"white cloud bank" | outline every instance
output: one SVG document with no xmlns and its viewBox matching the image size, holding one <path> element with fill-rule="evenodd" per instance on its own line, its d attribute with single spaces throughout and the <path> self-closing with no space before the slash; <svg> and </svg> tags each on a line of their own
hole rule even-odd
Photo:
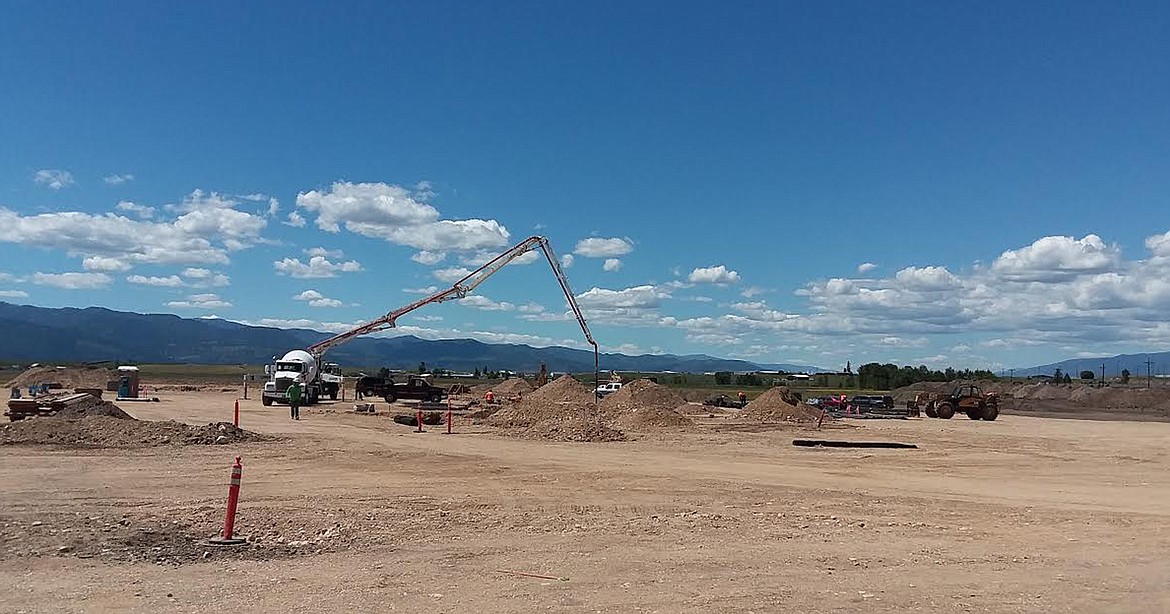
<svg viewBox="0 0 1170 614">
<path fill-rule="evenodd" d="M 343 227 L 354 233 L 429 252 L 456 251 L 470 251 L 503 247 L 509 243 L 510 236 L 506 228 L 494 220 L 473 219 L 461 220 L 442 220 L 438 210 L 424 201 L 432 195 L 428 185 L 413 191 L 403 187 L 384 183 L 361 183 L 335 182 L 329 190 L 304 192 L 297 195 L 297 207 L 317 214 L 316 225 L 327 232 L 338 233 Z"/>
</svg>

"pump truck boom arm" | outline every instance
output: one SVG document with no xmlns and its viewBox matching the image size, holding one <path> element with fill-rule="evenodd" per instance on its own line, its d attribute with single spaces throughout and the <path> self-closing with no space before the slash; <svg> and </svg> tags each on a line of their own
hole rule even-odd
<svg viewBox="0 0 1170 614">
<path fill-rule="evenodd" d="M 598 355 L 598 347 L 590 332 L 572 291 L 547 238 L 542 236 L 532 236 L 505 251 L 447 288 L 420 300 L 392 311 L 372 321 L 324 340 L 309 347 L 308 351 L 317 361 L 329 350 L 360 336 L 395 327 L 397 319 L 426 305 L 464 298 L 495 273 L 527 252 L 540 248 L 548 261 L 570 307 L 579 323 L 587 342 L 592 346 L 595 356 L 595 372 Z"/>
</svg>

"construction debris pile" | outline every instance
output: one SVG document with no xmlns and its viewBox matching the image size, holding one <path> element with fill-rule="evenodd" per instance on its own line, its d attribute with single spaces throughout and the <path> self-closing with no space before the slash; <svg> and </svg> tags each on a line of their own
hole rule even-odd
<svg viewBox="0 0 1170 614">
<path fill-rule="evenodd" d="M 499 428 L 508 434 L 531 439 L 541 439 L 559 441 L 618 441 L 626 439 L 623 433 L 603 423 L 602 417 L 594 411 L 594 395 L 589 389 L 567 374 L 525 396 L 521 401 L 503 408 L 488 419 L 488 424 Z"/>
<path fill-rule="evenodd" d="M 204 445 L 235 443 L 263 440 L 264 436 L 241 429 L 231 423 L 219 422 L 200 427 L 171 421 L 156 422 L 136 420 L 114 404 L 91 397 L 91 402 L 72 406 L 51 416 L 38 416 L 3 425 L 0 429 L 0 445 L 46 445 L 77 448 L 136 448 L 169 445 Z"/>
<path fill-rule="evenodd" d="M 804 403 L 797 397 L 791 393 L 787 387 L 773 387 L 750 402 L 739 414 L 742 419 L 761 422 L 784 422 L 815 423 L 821 418 L 821 410 Z"/>
<path fill-rule="evenodd" d="M 604 398 L 601 403 L 601 413 L 605 420 L 621 428 L 633 430 L 674 428 L 683 429 L 694 425 L 693 421 L 680 413 L 679 409 L 687 406 L 686 401 L 675 391 L 646 379 L 639 379 L 624 385 L 620 390 Z"/>
</svg>

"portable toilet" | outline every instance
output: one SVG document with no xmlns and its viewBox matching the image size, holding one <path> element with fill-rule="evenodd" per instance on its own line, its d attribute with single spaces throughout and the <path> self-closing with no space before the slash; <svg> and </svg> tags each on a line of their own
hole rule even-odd
<svg viewBox="0 0 1170 614">
<path fill-rule="evenodd" d="M 124 398 L 137 398 L 139 395 L 139 370 L 137 366 L 118 366 L 119 381 L 118 396 Z"/>
</svg>

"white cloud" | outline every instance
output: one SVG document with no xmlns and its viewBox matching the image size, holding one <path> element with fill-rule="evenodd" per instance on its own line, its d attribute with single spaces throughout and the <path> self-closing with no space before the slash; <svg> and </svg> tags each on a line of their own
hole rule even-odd
<svg viewBox="0 0 1170 614">
<path fill-rule="evenodd" d="M 592 258 L 612 258 L 626 255 L 633 251 L 633 243 L 627 238 L 588 238 L 579 240 L 573 253 L 582 256 Z"/>
<path fill-rule="evenodd" d="M 496 302 L 485 296 L 479 295 L 472 295 L 458 300 L 458 304 L 486 311 L 513 311 L 517 307 L 513 304 L 508 302 Z"/>
<path fill-rule="evenodd" d="M 208 194 L 196 189 L 180 204 L 167 206 L 167 210 L 179 214 L 172 222 L 136 220 L 111 213 L 100 215 L 78 212 L 59 212 L 25 216 L 8 209 L 0 208 L 0 226 L 7 231 L 0 235 L 0 242 L 62 250 L 71 256 L 83 258 L 97 257 L 119 261 L 121 269 L 140 264 L 226 264 L 230 262 L 229 252 L 246 248 L 258 242 L 266 222 L 263 218 L 232 209 L 236 202 L 225 199 L 214 193 Z"/>
<path fill-rule="evenodd" d="M 439 269 L 431 272 L 433 276 L 440 281 L 450 284 L 457 282 L 471 273 L 472 271 L 466 268 L 458 267 Z"/>
<path fill-rule="evenodd" d="M 108 185 L 120 185 L 134 180 L 134 175 L 129 173 L 125 174 L 114 174 L 103 177 L 103 181 Z"/>
<path fill-rule="evenodd" d="M 410 258 L 411 260 L 427 266 L 431 266 L 439 263 L 446 259 L 446 252 L 433 252 L 424 250 L 413 254 Z"/>
<path fill-rule="evenodd" d="M 147 206 L 135 203 L 131 201 L 120 201 L 116 206 L 116 210 L 132 213 L 141 219 L 152 219 L 156 211 L 154 207 Z"/>
<path fill-rule="evenodd" d="M 480 250 L 473 253 L 460 256 L 460 262 L 465 265 L 477 267 L 481 267 L 499 256 L 500 252 Z M 540 257 L 540 253 L 534 250 L 530 250 L 515 257 L 508 265 L 524 265 L 533 263 Z"/>
<path fill-rule="evenodd" d="M 430 197 L 429 183 L 426 189 L 413 191 L 402 187 L 383 183 L 363 183 L 335 182 L 329 191 L 312 191 L 298 194 L 297 206 L 316 213 L 318 227 L 329 232 L 339 232 L 343 227 L 352 232 L 425 251 L 469 251 L 501 247 L 508 244 L 510 236 L 506 228 L 494 220 L 471 219 L 463 220 L 440 220 L 440 213 L 432 206 L 418 199 Z"/>
<path fill-rule="evenodd" d="M 218 287 L 230 285 L 230 279 L 227 275 L 204 268 L 184 268 L 179 275 L 190 280 L 190 284 L 197 287 Z"/>
<path fill-rule="evenodd" d="M 1108 246 L 1096 234 L 1088 234 L 1080 240 L 1065 236 L 1054 236 L 1044 237 L 1024 248 L 1006 251 L 992 264 L 992 271 L 1002 278 L 1012 281 L 1024 281 L 1053 282 L 1066 280 L 1075 275 L 1101 273 L 1115 271 L 1120 261 L 1120 250 L 1115 246 Z"/>
<path fill-rule="evenodd" d="M 164 277 L 153 276 L 131 275 L 126 278 L 127 282 L 134 284 L 161 287 L 180 287 L 184 285 L 182 280 L 176 275 L 172 275 Z"/>
<path fill-rule="evenodd" d="M 169 307 L 185 309 L 189 308 L 196 309 L 214 309 L 231 307 L 232 303 L 223 299 L 215 294 L 197 294 L 188 296 L 187 300 L 183 301 L 172 301 L 165 304 Z"/>
<path fill-rule="evenodd" d="M 925 267 L 908 267 L 897 272 L 895 278 L 900 286 L 908 289 L 928 291 L 935 290 L 944 290 L 960 286 L 960 280 L 944 267 L 932 266 Z"/>
<path fill-rule="evenodd" d="M 89 272 L 69 272 L 56 274 L 37 272 L 31 276 L 30 281 L 35 284 L 44 285 L 65 289 L 96 289 L 106 287 L 112 282 L 112 278 L 105 273 Z"/>
<path fill-rule="evenodd" d="M 305 227 L 307 223 L 303 216 L 302 216 L 296 211 L 291 211 L 286 217 L 286 221 L 282 224 L 297 228 L 301 228 Z"/>
<path fill-rule="evenodd" d="M 326 297 L 316 290 L 310 289 L 297 294 L 292 298 L 295 300 L 308 302 L 311 307 L 327 307 L 331 308 L 340 307 L 343 305 L 342 301 Z"/>
<path fill-rule="evenodd" d="M 603 271 L 609 272 L 613 272 L 617 271 L 621 269 L 623 264 L 621 260 L 616 258 L 609 258 L 604 261 L 603 266 Z"/>
<path fill-rule="evenodd" d="M 1148 237 L 1145 241 L 1146 246 L 1152 253 L 1155 258 L 1170 257 L 1170 232 L 1155 235 Z"/>
<path fill-rule="evenodd" d="M 445 319 L 441 316 L 429 315 L 413 315 L 413 313 L 410 317 L 415 320 L 423 322 L 435 322 L 442 321 Z"/>
<path fill-rule="evenodd" d="M 34 182 L 54 190 L 58 190 L 75 184 L 74 178 L 70 172 L 65 170 L 49 169 L 43 169 L 36 172 L 34 176 Z"/>
<path fill-rule="evenodd" d="M 695 283 L 731 284 L 740 282 L 740 277 L 739 273 L 733 270 L 729 270 L 723 265 L 702 268 L 695 268 L 688 276 L 688 282 Z"/>
<path fill-rule="evenodd" d="M 758 287 L 750 286 L 743 289 L 740 293 L 741 296 L 745 298 L 750 299 L 765 293 L 765 289 Z"/>
<path fill-rule="evenodd" d="M 302 262 L 299 258 L 286 258 L 274 262 L 274 268 L 278 273 L 301 279 L 316 278 L 329 278 L 334 277 L 339 273 L 349 273 L 362 271 L 362 265 L 356 261 L 334 262 L 321 255 L 316 255 L 309 258 L 307 263 Z"/>
<path fill-rule="evenodd" d="M 339 259 L 344 257 L 344 254 L 342 250 L 332 250 L 322 247 L 312 247 L 304 250 L 305 254 L 311 257 L 316 256 L 320 256 L 331 259 Z"/>
<path fill-rule="evenodd" d="M 428 295 L 433 294 L 437 292 L 439 288 L 434 285 L 424 287 L 420 288 L 404 288 L 402 292 L 413 294 L 419 294 Z"/>
<path fill-rule="evenodd" d="M 595 287 L 576 296 L 578 304 L 583 308 L 596 309 L 616 309 L 621 308 L 644 309 L 656 308 L 661 305 L 661 301 L 671 296 L 669 293 L 652 285 L 645 285 L 619 290 L 606 289 Z"/>
<path fill-rule="evenodd" d="M 574 263 L 574 256 L 571 254 L 565 254 L 560 257 L 561 266 L 566 269 L 571 267 Z"/>
<path fill-rule="evenodd" d="M 105 272 L 124 272 L 129 270 L 133 267 L 129 263 L 117 258 L 112 258 L 96 256 L 92 256 L 83 259 L 82 266 L 86 271 Z"/>
<path fill-rule="evenodd" d="M 0 298 L 28 298 L 28 293 L 24 291 L 20 290 L 0 290 Z"/>
<path fill-rule="evenodd" d="M 857 266 L 857 272 L 860 274 L 865 274 L 870 272 L 878 268 L 877 264 L 869 262 L 865 262 Z"/>
<path fill-rule="evenodd" d="M 534 302 L 530 302 L 519 306 L 518 310 L 522 313 L 542 313 L 546 311 L 544 306 Z"/>
</svg>

